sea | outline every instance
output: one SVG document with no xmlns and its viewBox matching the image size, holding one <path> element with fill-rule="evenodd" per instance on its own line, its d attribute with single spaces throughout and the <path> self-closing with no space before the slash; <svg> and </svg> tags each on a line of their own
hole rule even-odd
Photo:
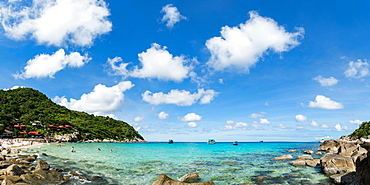
<svg viewBox="0 0 370 185">
<path fill-rule="evenodd" d="M 310 149 L 316 152 L 320 144 L 315 142 L 310 143 L 292 142 L 239 142 L 238 145 L 234 145 L 230 142 L 221 142 L 211 145 L 204 142 L 175 142 L 171 144 L 164 142 L 151 142 L 147 143 L 66 143 L 61 144 L 53 143 L 30 149 L 27 153 L 34 153 L 38 154 L 40 158 L 45 160 L 54 168 L 61 168 L 67 171 L 73 171 L 85 178 L 76 178 L 66 183 L 67 185 L 74 184 L 100 184 L 123 185 L 150 185 L 157 179 L 160 174 L 165 174 L 171 178 L 177 180 L 184 175 L 193 172 L 197 172 L 201 178 L 201 181 L 212 181 L 217 185 L 275 184 L 288 185 L 292 184 L 317 185 L 329 185 L 331 183 L 328 177 L 321 173 L 320 167 L 296 167 L 289 164 L 289 160 L 271 160 L 275 157 L 290 154 L 295 158 L 300 155 L 304 155 L 305 150 Z M 321 158 L 322 155 L 313 154 L 313 158 Z M 297 150 L 297 152 L 288 152 L 288 150 Z M 76 152 L 71 152 L 72 146 Z"/>
</svg>

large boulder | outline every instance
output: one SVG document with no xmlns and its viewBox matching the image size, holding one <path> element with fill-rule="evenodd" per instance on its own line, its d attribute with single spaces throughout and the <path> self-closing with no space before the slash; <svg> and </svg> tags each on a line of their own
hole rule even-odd
<svg viewBox="0 0 370 185">
<path fill-rule="evenodd" d="M 6 169 L 4 173 L 5 175 L 10 176 L 19 176 L 23 174 L 25 174 L 25 173 L 18 165 L 14 164 L 13 164 L 8 167 Z"/>
<path fill-rule="evenodd" d="M 39 159 L 36 167 L 36 170 L 40 169 L 43 170 L 49 170 L 50 166 L 47 162 L 41 159 L 40 160 Z"/>
<path fill-rule="evenodd" d="M 196 182 L 198 182 L 200 178 L 199 174 L 195 172 L 191 173 L 185 175 L 179 179 L 181 182 L 191 183 Z"/>
<path fill-rule="evenodd" d="M 187 183 L 174 180 L 168 177 L 168 176 L 164 174 L 160 174 L 157 180 L 155 181 L 154 181 L 152 185 L 216 185 L 211 181 L 195 183 Z"/>
<path fill-rule="evenodd" d="M 344 143 L 340 145 L 338 151 L 339 154 L 345 156 L 351 156 L 354 152 L 355 151 L 360 147 L 358 144 L 354 143 Z"/>
<path fill-rule="evenodd" d="M 370 164 L 369 157 L 367 154 L 367 153 L 358 157 L 356 161 L 356 179 L 357 183 L 361 185 L 365 185 L 370 184 Z"/>
<path fill-rule="evenodd" d="M 285 155 L 273 158 L 273 160 L 284 160 L 293 159 L 293 156 L 289 154 L 287 155 Z"/>
<path fill-rule="evenodd" d="M 327 140 L 319 146 L 318 150 L 323 151 L 325 151 L 333 153 L 337 153 L 339 148 L 341 144 L 341 142 L 336 140 L 330 139 L 332 140 Z"/>
<path fill-rule="evenodd" d="M 330 178 L 335 184 L 352 185 L 359 185 L 356 182 L 356 172 L 346 172 L 348 173 L 337 174 L 331 175 Z"/>
<path fill-rule="evenodd" d="M 325 174 L 330 175 L 341 173 L 352 172 L 356 171 L 356 167 L 351 157 L 344 156 L 336 154 L 327 154 L 319 160 L 323 171 Z"/>
</svg>

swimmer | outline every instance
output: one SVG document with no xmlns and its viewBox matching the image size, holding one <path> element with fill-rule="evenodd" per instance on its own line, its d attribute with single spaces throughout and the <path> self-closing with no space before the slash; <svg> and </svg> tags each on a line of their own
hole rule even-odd
<svg viewBox="0 0 370 185">
<path fill-rule="evenodd" d="M 71 150 L 71 152 L 76 152 L 74 149 L 74 147 L 72 147 Z"/>
</svg>

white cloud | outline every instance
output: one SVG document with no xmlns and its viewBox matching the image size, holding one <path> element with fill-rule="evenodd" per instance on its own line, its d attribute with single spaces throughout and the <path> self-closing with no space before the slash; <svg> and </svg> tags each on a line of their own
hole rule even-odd
<svg viewBox="0 0 370 185">
<path fill-rule="evenodd" d="M 165 13 L 165 14 L 162 19 L 162 22 L 167 22 L 166 26 L 170 28 L 171 28 L 175 25 L 174 24 L 178 22 L 182 19 L 186 19 L 186 17 L 182 16 L 178 10 L 176 6 L 175 8 L 172 4 L 165 5 L 167 6 L 162 7 L 161 13 Z"/>
<path fill-rule="evenodd" d="M 189 113 L 186 115 L 182 118 L 181 117 L 181 121 L 200 121 L 202 117 L 203 116 L 198 115 L 194 113 Z"/>
<path fill-rule="evenodd" d="M 238 128 L 247 129 L 245 128 L 249 125 L 247 123 L 241 122 L 236 122 L 231 120 L 227 120 L 229 121 L 226 121 L 227 126 L 226 124 L 225 127 L 219 130 L 233 130 Z"/>
<path fill-rule="evenodd" d="M 286 126 L 282 124 L 278 124 L 277 127 L 282 128 L 286 128 Z"/>
<path fill-rule="evenodd" d="M 167 94 L 162 93 L 164 92 L 155 93 L 149 92 L 151 91 L 146 91 L 142 94 L 143 100 L 144 101 L 154 105 L 165 104 L 174 104 L 180 106 L 189 106 L 199 101 L 200 104 L 208 104 L 217 96 L 218 92 L 213 91 L 215 90 L 210 90 L 198 89 L 198 92 L 192 94 L 188 91 L 182 90 L 180 91 L 176 89 L 172 90 Z"/>
<path fill-rule="evenodd" d="M 248 117 L 256 119 L 254 118 L 260 118 L 264 116 L 264 115 L 256 113 L 253 113 Z"/>
<path fill-rule="evenodd" d="M 188 127 L 193 127 L 191 128 L 196 127 L 197 127 L 197 123 L 193 122 L 189 122 L 188 125 Z"/>
<path fill-rule="evenodd" d="M 301 114 L 295 116 L 296 121 L 300 122 L 304 122 L 308 121 L 307 117 Z"/>
<path fill-rule="evenodd" d="M 326 129 L 329 128 L 329 126 L 324 124 L 325 125 L 323 125 L 320 127 Z"/>
<path fill-rule="evenodd" d="M 362 124 L 363 121 L 362 121 L 358 119 L 354 120 L 350 120 L 349 123 L 352 124 Z"/>
<path fill-rule="evenodd" d="M 335 79 L 334 77 L 324 78 L 320 75 L 314 78 L 313 79 L 317 81 L 322 85 L 320 86 L 332 86 L 337 84 L 339 80 Z"/>
<path fill-rule="evenodd" d="M 270 124 L 269 120 L 268 119 L 260 118 L 260 123 L 263 124 Z"/>
<path fill-rule="evenodd" d="M 313 108 L 319 108 L 333 110 L 338 109 L 342 109 L 345 107 L 340 103 L 336 102 L 322 95 L 317 95 L 314 102 L 312 101 L 309 102 L 308 107 Z"/>
<path fill-rule="evenodd" d="M 314 127 L 319 127 L 320 125 L 314 121 L 313 121 L 309 124 Z"/>
<path fill-rule="evenodd" d="M 134 122 L 139 122 L 143 121 L 144 118 L 139 116 L 138 116 L 134 118 Z"/>
<path fill-rule="evenodd" d="M 55 102 L 70 109 L 79 111 L 83 111 L 97 115 L 104 115 L 109 112 L 114 111 L 119 109 L 124 99 L 124 95 L 123 92 L 135 86 L 129 81 L 119 82 L 116 86 L 109 87 L 99 84 L 94 87 L 93 91 L 87 94 L 83 94 L 78 101 L 72 98 L 68 99 L 64 97 L 60 97 L 56 96 L 53 100 Z"/>
<path fill-rule="evenodd" d="M 4 88 L 4 89 L 1 90 L 5 91 L 12 90 L 20 88 L 26 88 L 23 86 L 13 86 L 13 87 L 9 89 Z"/>
<path fill-rule="evenodd" d="M 24 68 L 24 72 L 20 74 L 14 74 L 13 76 L 18 79 L 37 78 L 44 78 L 48 77 L 53 78 L 56 73 L 61 70 L 67 67 L 81 67 L 92 59 L 87 56 L 87 54 L 83 56 L 76 52 L 73 52 L 66 56 L 64 49 L 60 49 L 51 55 L 43 54 L 38 55 L 33 59 L 29 60 Z"/>
<path fill-rule="evenodd" d="M 0 15 L 2 15 L 1 23 L 8 37 L 17 40 L 21 40 L 30 37 L 34 39 L 40 44 L 60 46 L 70 43 L 80 46 L 90 46 L 93 44 L 93 40 L 98 36 L 110 32 L 112 28 L 112 24 L 107 18 L 110 14 L 107 4 L 102 0 L 81 0 L 77 1 L 73 0 L 34 0 L 30 7 L 23 6 L 24 4 L 13 3 L 7 5 L 4 3 L 2 7 L 0 3 Z"/>
<path fill-rule="evenodd" d="M 161 112 L 157 115 L 159 119 L 164 120 L 168 118 L 169 114 L 163 111 Z"/>
<path fill-rule="evenodd" d="M 139 60 L 141 62 L 142 68 L 139 69 L 138 66 L 134 66 L 134 68 L 130 71 L 127 69 L 128 63 L 120 63 L 118 67 L 114 64 L 122 61 L 121 57 L 116 57 L 112 59 L 108 59 L 107 63 L 110 65 L 115 75 L 119 75 L 128 76 L 139 78 L 155 78 L 166 81 L 173 81 L 180 82 L 189 77 L 191 72 L 193 68 L 190 63 L 195 62 L 195 59 L 190 60 L 185 58 L 185 56 L 174 56 L 166 50 L 168 47 L 162 47 L 158 44 L 154 43 L 151 47 L 144 52 L 138 54 Z"/>
<path fill-rule="evenodd" d="M 369 75 L 369 65 L 367 61 L 362 62 L 362 60 L 360 59 L 358 59 L 357 62 L 351 61 L 348 63 L 348 67 L 345 71 L 344 73 L 346 77 L 351 78 L 360 78 L 365 77 Z"/>
<path fill-rule="evenodd" d="M 296 126 L 296 130 L 301 130 L 306 129 L 302 126 L 298 126 L 297 128 Z"/>
<path fill-rule="evenodd" d="M 221 32 L 221 37 L 214 37 L 206 41 L 206 45 L 212 55 L 207 64 L 209 67 L 216 71 L 220 71 L 229 68 L 236 68 L 245 72 L 249 72 L 249 68 L 253 67 L 261 57 L 271 51 L 278 53 L 288 51 L 300 44 L 299 38 L 304 36 L 304 28 L 297 28 L 297 32 L 293 33 L 286 32 L 285 28 L 283 26 L 279 26 L 273 19 L 259 16 L 257 12 L 249 11 L 250 19 L 243 24 L 243 23 L 236 27 L 223 26 Z"/>
<path fill-rule="evenodd" d="M 341 126 L 340 124 L 336 124 L 334 127 L 336 131 L 349 131 L 354 129 L 346 126 Z"/>
</svg>

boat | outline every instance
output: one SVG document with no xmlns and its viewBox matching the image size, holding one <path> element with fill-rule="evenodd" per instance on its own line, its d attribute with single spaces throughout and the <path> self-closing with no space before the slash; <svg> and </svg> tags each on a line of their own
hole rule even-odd
<svg viewBox="0 0 370 185">
<path fill-rule="evenodd" d="M 216 143 L 214 139 L 208 139 L 207 145 L 208 144 L 215 144 Z"/>
<path fill-rule="evenodd" d="M 168 143 L 171 144 L 173 143 L 173 140 L 171 139 L 169 139 Z"/>
<path fill-rule="evenodd" d="M 236 145 L 238 145 L 238 143 L 239 142 L 235 141 L 231 144 Z"/>
</svg>

